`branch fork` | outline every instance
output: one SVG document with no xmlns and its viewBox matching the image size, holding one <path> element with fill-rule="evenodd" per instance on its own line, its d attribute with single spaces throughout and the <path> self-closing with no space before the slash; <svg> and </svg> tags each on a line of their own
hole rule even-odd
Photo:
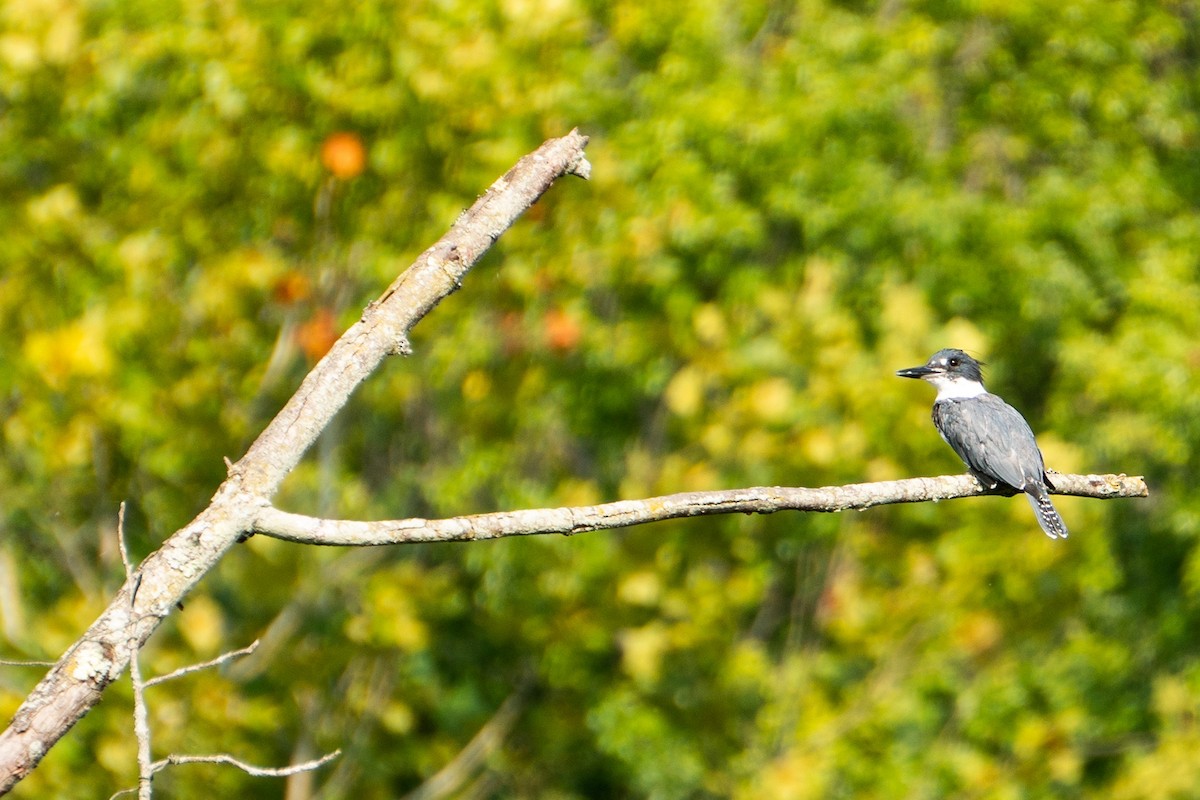
<svg viewBox="0 0 1200 800">
<path fill-rule="evenodd" d="M 588 176 L 590 167 L 583 152 L 588 138 L 574 130 L 563 137 L 549 140 L 517 163 L 466 211 L 440 241 L 419 256 L 334 344 L 241 459 L 227 465 L 227 477 L 204 510 L 142 562 L 76 644 L 72 645 L 28 696 L 0 737 L 0 794 L 6 793 L 33 770 L 54 744 L 99 701 L 105 688 L 122 674 L 137 651 L 170 612 L 253 524 L 287 475 L 356 389 L 388 355 L 408 353 L 408 331 L 454 289 L 498 237 L 562 175 Z"/>
</svg>

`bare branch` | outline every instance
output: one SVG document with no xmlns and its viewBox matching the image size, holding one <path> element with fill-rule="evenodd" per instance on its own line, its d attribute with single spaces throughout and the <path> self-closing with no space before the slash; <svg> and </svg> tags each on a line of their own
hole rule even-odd
<svg viewBox="0 0 1200 800">
<path fill-rule="evenodd" d="M 341 337 L 304 380 L 294 396 L 264 430 L 242 459 L 228 467 L 228 476 L 206 509 L 143 561 L 99 617 L 35 687 L 0 736 L 0 795 L 7 792 L 37 765 L 57 740 L 99 701 L 105 688 L 126 669 L 134 652 L 196 584 L 246 532 L 281 483 L 357 387 L 387 356 L 407 352 L 409 330 L 459 285 L 464 277 L 497 238 L 560 177 L 569 173 L 586 177 L 591 169 L 583 153 L 588 138 L 574 131 L 561 138 L 549 140 L 497 180 L 456 222 L 443 238 L 417 258 Z"/>
<path fill-rule="evenodd" d="M 238 657 L 252 654 L 260 642 L 256 640 L 246 647 L 228 652 L 208 661 L 181 668 L 145 682 L 142 677 L 139 660 L 140 642 L 131 641 L 130 674 L 133 690 L 135 735 L 138 745 L 139 780 L 137 788 L 118 791 L 112 798 L 136 792 L 140 800 L 152 800 L 152 777 L 168 765 L 189 763 L 226 763 L 234 765 L 255 776 L 284 776 L 315 769 L 340 754 L 340 750 L 313 761 L 284 768 L 262 768 L 249 765 L 225 754 L 201 756 L 172 755 L 157 762 L 152 762 L 148 705 L 145 700 L 145 691 L 148 687 L 221 664 Z M 127 550 L 124 528 L 126 505 L 123 501 L 119 506 L 117 532 L 119 547 L 127 582 L 133 579 L 135 570 Z M 136 589 L 130 598 L 131 603 L 136 600 Z"/>
<path fill-rule="evenodd" d="M 152 796 L 151 747 L 148 708 L 145 701 L 144 692 L 145 685 L 142 679 L 139 660 L 140 644 L 134 637 L 128 642 L 130 649 L 130 671 L 133 694 L 134 712 L 134 731 L 137 744 L 137 757 L 139 772 L 137 791 L 140 800 L 150 800 Z M 135 568 L 129 556 L 124 528 L 126 509 L 126 503 L 122 500 L 118 510 L 117 531 L 118 547 L 124 569 L 126 584 L 133 584 L 134 588 L 129 595 L 131 610 L 136 598 L 137 587 Z"/>
<path fill-rule="evenodd" d="M 125 535 L 124 526 L 126 511 L 126 504 L 123 500 L 119 505 L 117 527 L 118 547 L 125 573 L 127 582 L 133 577 L 135 571 L 129 555 Z"/>
<path fill-rule="evenodd" d="M 592 506 L 517 510 L 433 520 L 419 518 L 370 522 L 313 518 L 265 506 L 256 517 L 253 532 L 306 545 L 362 546 L 430 542 L 470 541 L 525 535 L 556 534 L 566 535 L 688 517 L 736 513 L 767 514 L 785 510 L 824 512 L 866 509 L 877 505 L 934 501 L 1005 493 L 983 489 L 970 474 L 816 488 L 758 487 L 721 491 L 681 493 L 639 500 L 625 500 Z M 1056 494 L 1104 499 L 1148 496 L 1148 490 L 1143 478 L 1123 475 L 1068 475 L 1052 474 Z"/>
<path fill-rule="evenodd" d="M 301 772 L 314 770 L 340 756 L 342 750 L 338 749 L 317 759 L 286 767 L 276 768 L 255 766 L 225 754 L 201 755 L 171 755 L 154 763 L 152 772 L 156 773 L 169 766 L 200 763 L 223 764 L 234 766 L 255 777 L 285 777 Z"/>
<path fill-rule="evenodd" d="M 145 682 L 144 687 L 148 688 L 183 676 L 192 673 L 220 665 L 239 657 L 250 655 L 258 648 L 260 641 L 256 640 L 246 647 L 236 650 L 227 652 L 211 660 L 183 667 L 161 676 L 156 677 Z"/>
<path fill-rule="evenodd" d="M 152 776 L 168 762 L 152 762 L 151 739 L 148 706 L 145 699 L 145 688 L 194 672 L 218 665 L 236 657 L 252 653 L 260 643 L 256 639 L 251 645 L 236 651 L 229 652 L 209 661 L 181 668 L 170 673 L 147 681 L 143 680 L 139 661 L 140 645 L 136 640 L 130 643 L 131 651 L 129 667 L 134 699 L 134 729 L 138 747 L 139 780 L 136 791 L 140 800 L 152 800 Z M 126 505 L 124 501 L 119 505 L 117 531 L 120 553 L 127 581 L 131 581 L 136 573 L 128 553 L 124 528 Z M 114 797 L 135 791 L 128 788 L 117 793 Z M 136 598 L 136 589 L 130 599 L 132 604 Z"/>
<path fill-rule="evenodd" d="M 141 675 L 138 649 L 134 649 L 130 662 L 130 674 L 133 691 L 134 709 L 133 713 L 134 723 L 134 732 L 137 743 L 138 781 L 138 800 L 149 800 L 152 796 L 152 767 L 151 732 L 149 722 L 149 714 L 144 693 L 145 686 Z"/>
<path fill-rule="evenodd" d="M 237 766 L 252 775 L 261 776 L 285 776 L 319 767 L 339 754 L 340 750 L 325 756 L 318 760 L 285 768 L 262 768 L 250 766 L 226 754 L 199 756 L 172 755 L 155 762 L 151 762 L 150 731 L 148 719 L 148 707 L 145 701 L 145 688 L 221 664 L 236 658 L 253 653 L 260 641 L 256 640 L 246 647 L 228 652 L 208 661 L 181 668 L 162 676 L 146 681 L 142 681 L 138 657 L 138 650 L 134 650 L 130 663 L 130 669 L 134 692 L 135 728 L 138 744 L 139 779 L 137 791 L 140 800 L 151 800 L 153 776 L 167 766 L 188 763 L 227 763 Z M 128 789 L 114 794 L 114 798 L 133 791 Z"/>
</svg>

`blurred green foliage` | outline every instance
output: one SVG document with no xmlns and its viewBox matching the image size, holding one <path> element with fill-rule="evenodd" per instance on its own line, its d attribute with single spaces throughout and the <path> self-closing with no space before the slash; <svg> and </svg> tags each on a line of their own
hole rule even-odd
<svg viewBox="0 0 1200 800">
<path fill-rule="evenodd" d="M 515 691 L 525 703 L 501 744 L 458 788 L 465 797 L 1027 797 L 1170 798 L 1194 795 L 1200 695 L 1200 503 L 1192 490 L 1200 464 L 1200 5 L 1194 0 L 668 2 L 571 0 L 395 3 L 7 0 L 0 8 L 0 314 L 7 336 L 1 365 L 0 626 L 6 656 L 55 657 L 84 629 L 122 579 L 113 536 L 117 503 L 127 499 L 133 549 L 143 555 L 192 516 L 336 333 L 522 153 L 576 125 L 591 137 L 592 182 L 563 180 L 509 232 L 457 292 L 415 330 L 413 358 L 391 361 L 359 393 L 282 491 L 282 508 L 354 519 L 446 515 L 755 484 L 819 485 L 961 471 L 928 422 L 929 392 L 892 376 L 942 346 L 966 347 L 990 360 L 990 384 L 1028 415 L 1055 470 L 1145 473 L 1154 491 L 1149 501 L 1060 501 L 1072 539 L 1048 541 L 1022 501 L 993 498 L 829 516 L 706 519 L 576 537 L 354 551 L 305 548 L 256 539 L 234 550 L 148 646 L 143 667 L 153 675 L 264 638 L 254 657 L 150 691 L 156 753 L 222 751 L 272 765 L 343 747 L 340 761 L 292 784 L 290 797 L 400 797 L 450 762 Z M 14 794 L 24 797 L 95 798 L 136 781 L 128 688 L 119 685 Z M 187 766 L 155 781 L 165 797 L 283 797 L 286 781 L 249 778 L 227 767 Z M 0 706 L 11 713 L 37 678 L 35 671 L 2 670 Z"/>
</svg>

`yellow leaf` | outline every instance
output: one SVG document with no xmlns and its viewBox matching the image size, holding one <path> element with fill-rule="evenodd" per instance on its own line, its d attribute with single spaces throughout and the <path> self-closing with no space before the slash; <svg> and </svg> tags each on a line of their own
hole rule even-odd
<svg viewBox="0 0 1200 800">
<path fill-rule="evenodd" d="M 664 393 L 664 397 L 667 407 L 674 413 L 680 416 L 687 417 L 695 415 L 702 408 L 704 383 L 703 376 L 698 369 L 688 366 L 679 370 L 668 384 Z"/>
<path fill-rule="evenodd" d="M 112 356 L 107 346 L 103 318 L 99 312 L 88 312 L 84 317 L 56 330 L 34 332 L 26 340 L 22 349 L 26 359 L 52 388 L 62 390 L 69 380 L 76 377 L 92 379 L 109 374 L 112 368 Z"/>
<path fill-rule="evenodd" d="M 624 578 L 619 585 L 617 593 L 619 599 L 626 603 L 634 605 L 649 606 L 657 602 L 661 592 L 661 583 L 658 576 L 655 572 L 642 570 L 631 574 Z"/>
<path fill-rule="evenodd" d="M 622 653 L 622 667 L 626 673 L 637 680 L 649 682 L 657 679 L 660 672 L 662 657 L 668 645 L 668 638 L 661 624 L 656 622 L 640 628 L 623 630 L 618 636 Z"/>
</svg>

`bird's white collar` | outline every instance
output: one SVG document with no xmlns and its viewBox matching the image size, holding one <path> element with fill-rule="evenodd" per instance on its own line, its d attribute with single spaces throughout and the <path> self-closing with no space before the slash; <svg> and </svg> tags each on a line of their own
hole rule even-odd
<svg viewBox="0 0 1200 800">
<path fill-rule="evenodd" d="M 957 376 L 952 377 L 942 374 L 934 374 L 927 377 L 928 381 L 938 389 L 936 401 L 956 399 L 967 399 L 981 396 L 987 393 L 981 382 Z"/>
</svg>

